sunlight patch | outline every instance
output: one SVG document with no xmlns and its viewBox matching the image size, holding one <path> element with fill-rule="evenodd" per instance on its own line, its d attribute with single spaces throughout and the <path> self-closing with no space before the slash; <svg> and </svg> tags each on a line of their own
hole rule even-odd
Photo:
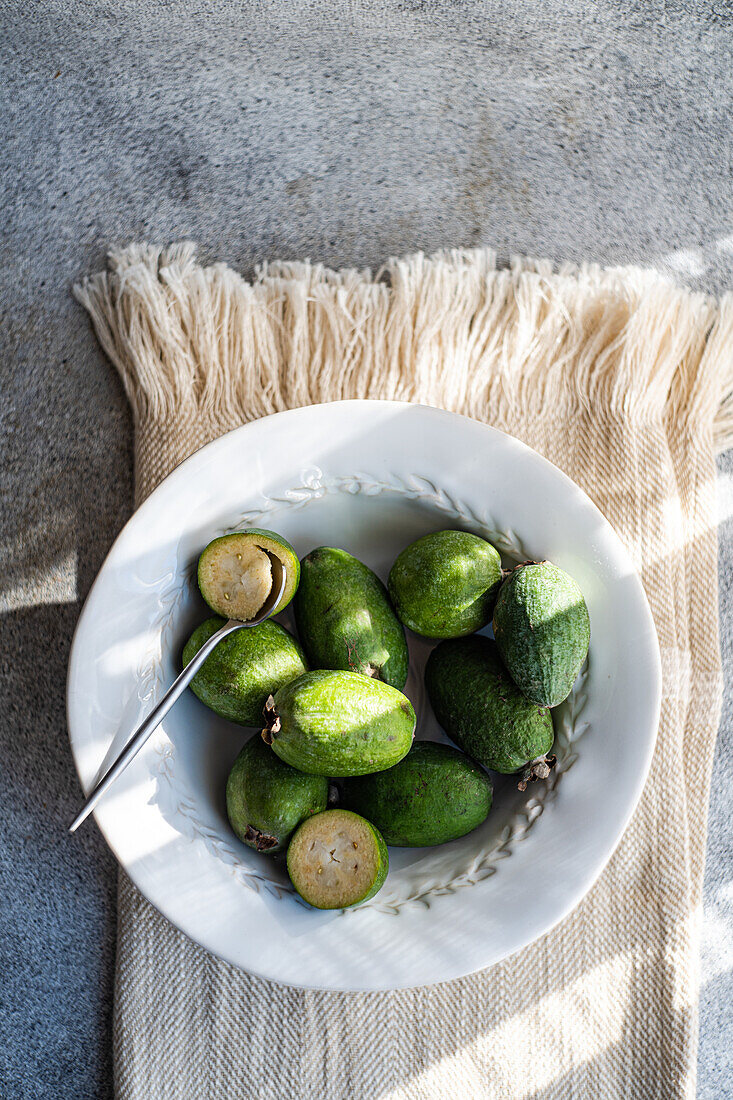
<svg viewBox="0 0 733 1100">
<path fill-rule="evenodd" d="M 717 523 L 720 524 L 733 517 L 733 472 L 723 470 L 718 472 L 716 479 L 716 509 Z"/>
<path fill-rule="evenodd" d="M 455 1051 L 434 1062 L 419 1074 L 414 1095 L 448 1096 L 459 1065 L 463 1094 L 470 1096 L 486 1096 L 486 1068 L 494 1061 L 487 1059 L 488 1042 L 497 1060 L 494 1066 L 497 1076 L 493 1083 L 497 1094 L 512 1081 L 514 1100 L 529 1100 L 537 1095 L 537 1089 L 551 1089 L 556 1082 L 557 1067 L 567 1055 L 564 1046 L 568 1035 L 572 1035 L 576 1050 L 582 1050 L 587 1061 L 599 1057 L 609 1048 L 621 1042 L 625 1025 L 623 1013 L 614 1009 L 618 990 L 628 986 L 632 964 L 631 957 L 623 954 L 607 960 L 566 986 L 547 993 L 540 999 L 540 1005 L 533 1003 L 526 1010 L 487 1027 L 487 1034 L 468 1039 Z M 527 1051 L 527 1035 L 538 1026 L 539 1014 L 548 1024 L 543 1036 L 546 1055 L 541 1065 L 536 1060 L 532 1067 L 531 1084 L 524 1090 L 521 1083 Z M 383 1100 L 394 1100 L 404 1095 L 401 1087 L 384 1095 Z M 554 1021 L 562 1021 L 556 1028 L 552 1027 Z"/>
<path fill-rule="evenodd" d="M 10 584 L 4 591 L 0 592 L 0 612 L 5 613 L 38 606 L 76 602 L 78 598 L 77 575 L 78 559 L 77 550 L 72 550 L 44 570 L 40 570 L 32 579 L 24 578 Z"/>
<path fill-rule="evenodd" d="M 729 905 L 707 904 L 704 911 L 701 933 L 701 958 L 703 981 L 703 987 L 720 976 L 733 970 L 733 914 Z"/>
<path fill-rule="evenodd" d="M 661 263 L 678 274 L 699 277 L 705 274 L 706 268 L 701 249 L 697 248 L 675 250 L 661 257 Z"/>
</svg>

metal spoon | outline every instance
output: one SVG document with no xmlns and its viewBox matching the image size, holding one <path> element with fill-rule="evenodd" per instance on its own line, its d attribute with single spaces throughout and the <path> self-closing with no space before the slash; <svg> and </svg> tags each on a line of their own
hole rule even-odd
<svg viewBox="0 0 733 1100">
<path fill-rule="evenodd" d="M 269 618 L 275 610 L 285 589 L 286 571 L 280 559 L 266 550 L 272 564 L 272 588 L 257 617 L 247 621 L 229 620 L 209 638 L 177 678 L 150 714 L 137 729 L 119 756 L 106 772 L 90 794 L 83 808 L 70 826 L 70 832 L 74 833 L 89 815 L 107 790 L 133 759 L 183 692 L 206 659 L 221 640 L 237 630 L 255 626 Z"/>
</svg>

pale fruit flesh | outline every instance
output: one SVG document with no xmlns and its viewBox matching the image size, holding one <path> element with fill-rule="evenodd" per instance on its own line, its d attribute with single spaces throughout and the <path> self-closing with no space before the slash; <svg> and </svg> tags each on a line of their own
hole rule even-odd
<svg viewBox="0 0 733 1100">
<path fill-rule="evenodd" d="M 207 597 L 211 605 L 215 605 L 219 613 L 233 619 L 247 621 L 256 617 L 270 593 L 272 586 L 272 565 L 268 554 L 252 540 L 239 539 L 231 542 L 223 540 L 220 546 L 212 548 L 206 563 L 206 576 Z"/>
<path fill-rule="evenodd" d="M 352 813 L 335 810 L 325 812 L 307 820 L 295 834 L 288 852 L 288 870 L 294 886 L 304 899 L 316 908 L 327 909 L 348 907 L 370 896 L 382 870 L 383 853 L 375 836 L 375 831 L 366 820 Z"/>
</svg>

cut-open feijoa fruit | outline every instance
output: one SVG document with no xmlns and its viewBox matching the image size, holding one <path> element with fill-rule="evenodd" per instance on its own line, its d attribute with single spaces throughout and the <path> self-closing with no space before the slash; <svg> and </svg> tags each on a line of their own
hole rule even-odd
<svg viewBox="0 0 733 1100">
<path fill-rule="evenodd" d="M 348 810 L 334 809 L 325 811 L 307 819 L 300 825 L 290 842 L 287 854 L 288 873 L 296 890 L 306 902 L 318 909 L 342 909 L 364 902 L 376 894 L 383 884 L 388 872 L 388 851 L 381 834 L 368 820 Z"/>
<path fill-rule="evenodd" d="M 227 618 L 248 621 L 256 617 L 270 593 L 273 583 L 273 564 L 271 556 L 281 563 L 286 575 L 285 589 L 274 613 L 282 611 L 291 600 L 298 586 L 300 567 L 298 556 L 287 540 L 273 532 L 250 527 L 247 531 L 230 533 L 210 542 L 200 556 L 198 566 L 198 583 L 203 598 L 216 613 Z"/>
</svg>

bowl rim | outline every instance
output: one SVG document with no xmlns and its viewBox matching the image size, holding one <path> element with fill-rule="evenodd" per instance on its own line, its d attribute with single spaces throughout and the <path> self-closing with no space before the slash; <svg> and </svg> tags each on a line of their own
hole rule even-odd
<svg viewBox="0 0 733 1100">
<path fill-rule="evenodd" d="M 115 561 L 131 530 L 137 527 L 155 507 L 161 495 L 184 483 L 192 469 L 209 460 L 234 437 L 256 429 L 263 430 L 272 421 L 291 421 L 291 431 L 298 420 L 328 409 L 341 409 L 346 413 L 350 408 L 372 406 L 384 410 L 419 409 L 440 419 L 463 422 L 503 437 L 553 471 L 572 493 L 581 495 L 586 509 L 592 511 L 615 543 L 617 559 L 624 562 L 633 585 L 637 612 L 645 617 L 648 636 L 652 639 L 649 693 L 654 732 L 647 738 L 643 761 L 627 791 L 625 812 L 615 835 L 609 838 L 582 886 L 573 893 L 554 911 L 551 922 L 543 922 L 541 931 L 482 965 L 488 966 L 521 950 L 560 924 L 593 887 L 616 850 L 638 805 L 651 766 L 660 719 L 662 692 L 662 669 L 658 638 L 651 609 L 638 572 L 622 540 L 600 510 L 580 486 L 552 462 L 510 433 L 469 416 L 418 402 L 365 399 L 348 399 L 320 403 L 272 413 L 224 432 L 177 464 L 132 513 L 110 547 L 85 598 L 72 637 L 66 682 L 66 715 L 71 752 L 81 789 L 87 794 L 95 778 L 83 776 L 74 744 L 73 731 L 75 720 L 72 684 L 79 659 L 79 641 L 93 616 L 103 574 Z M 146 900 L 175 928 L 204 949 L 256 977 L 287 987 L 318 990 L 369 991 L 418 988 L 456 979 L 478 971 L 483 966 L 470 966 L 434 980 L 400 981 L 392 984 L 356 985 L 350 982 L 340 985 L 293 981 L 247 965 L 208 944 L 172 920 L 147 885 L 142 885 L 126 867 L 113 831 L 108 829 L 95 810 L 94 816 L 107 844 L 121 867 Z"/>
</svg>

